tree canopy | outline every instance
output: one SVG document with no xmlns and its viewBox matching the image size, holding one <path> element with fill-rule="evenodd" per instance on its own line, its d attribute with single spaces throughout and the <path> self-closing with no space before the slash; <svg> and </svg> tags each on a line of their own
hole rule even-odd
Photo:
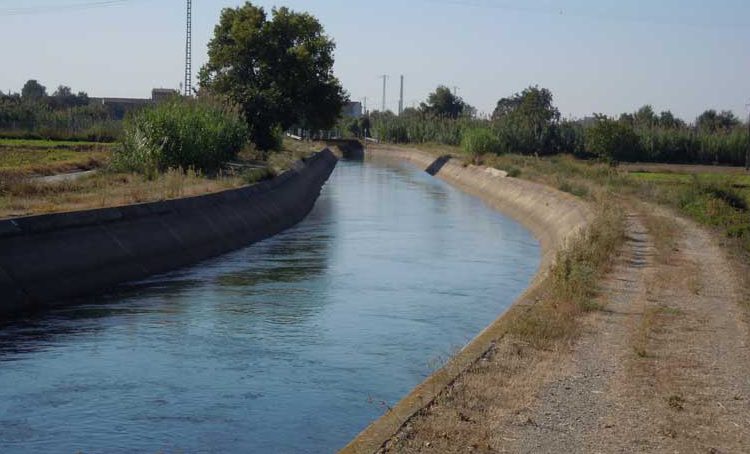
<svg viewBox="0 0 750 454">
<path fill-rule="evenodd" d="M 740 120 L 736 117 L 734 113 L 730 111 L 722 111 L 718 113 L 712 109 L 704 112 L 697 118 L 696 125 L 702 131 L 713 133 L 719 131 L 726 131 L 740 124 Z"/>
<path fill-rule="evenodd" d="M 311 129 L 327 129 L 335 124 L 348 97 L 333 72 L 335 43 L 325 33 L 322 26 L 315 17 L 306 13 L 298 13 L 286 8 L 273 9 L 270 20 L 264 9 L 247 2 L 244 6 L 224 9 L 208 47 L 209 62 L 199 71 L 200 88 L 227 97 L 241 107 L 250 129 L 253 142 L 262 150 L 276 146 L 278 130 L 297 125 Z"/>
<path fill-rule="evenodd" d="M 592 126 L 585 130 L 585 145 L 587 150 L 594 155 L 611 160 L 629 160 L 638 155 L 639 145 L 639 138 L 636 134 L 631 126 L 622 121 L 615 121 L 602 115 L 596 115 L 597 122 Z"/>
<path fill-rule="evenodd" d="M 548 153 L 554 150 L 554 143 L 557 135 L 560 116 L 559 110 L 553 105 L 553 97 L 550 90 L 533 86 L 525 89 L 521 92 L 499 100 L 492 116 L 495 127 L 500 133 L 501 141 L 507 144 L 506 149 L 528 153 Z"/>
<path fill-rule="evenodd" d="M 26 101 L 38 101 L 46 97 L 47 95 L 46 87 L 40 84 L 39 84 L 37 80 L 28 80 L 23 87 L 21 94 L 22 98 Z"/>
<path fill-rule="evenodd" d="M 464 102 L 462 98 L 453 93 L 447 86 L 440 85 L 434 92 L 430 93 L 426 103 L 421 103 L 420 110 L 424 114 L 433 116 L 449 118 L 456 118 L 463 115 L 471 115 L 475 109 Z"/>
</svg>

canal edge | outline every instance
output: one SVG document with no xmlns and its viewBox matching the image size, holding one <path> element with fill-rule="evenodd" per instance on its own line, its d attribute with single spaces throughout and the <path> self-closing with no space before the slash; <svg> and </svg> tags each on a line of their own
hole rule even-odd
<svg viewBox="0 0 750 454">
<path fill-rule="evenodd" d="M 407 161 L 422 168 L 427 172 L 472 195 L 479 197 L 494 209 L 509 216 L 531 231 L 540 244 L 542 255 L 539 267 L 529 287 L 513 303 L 506 311 L 485 328 L 445 365 L 414 388 L 386 413 L 369 425 L 341 450 L 339 454 L 356 454 L 375 453 L 382 447 L 413 417 L 428 406 L 447 388 L 472 365 L 479 361 L 496 342 L 503 338 L 505 329 L 503 324 L 515 308 L 534 304 L 557 254 L 570 238 L 588 226 L 594 218 L 594 213 L 590 205 L 581 199 L 553 188 L 541 184 L 509 177 L 502 173 L 480 166 L 466 165 L 448 157 L 435 158 L 431 155 L 415 149 L 386 146 L 377 146 L 368 150 L 370 156 Z"/>
</svg>

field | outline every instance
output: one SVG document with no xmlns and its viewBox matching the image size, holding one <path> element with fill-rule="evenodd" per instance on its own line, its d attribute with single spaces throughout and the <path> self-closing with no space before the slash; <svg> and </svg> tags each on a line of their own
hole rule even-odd
<svg viewBox="0 0 750 454">
<path fill-rule="evenodd" d="M 9 139 L 0 139 L 0 176 L 8 177 L 31 176 L 45 176 L 81 170 L 89 170 L 106 166 L 111 157 L 112 145 L 106 144 L 83 142 L 64 142 Z"/>
<path fill-rule="evenodd" d="M 297 159 L 321 148 L 323 144 L 311 142 L 285 142 L 283 151 L 260 155 L 250 149 L 240 154 L 240 159 L 232 166 L 214 175 L 207 175 L 189 170 L 172 169 L 149 178 L 141 174 L 115 171 L 108 167 L 116 144 L 77 142 L 0 139 L 0 218 L 16 217 L 57 212 L 98 208 L 163 200 L 210 193 L 254 183 L 284 171 Z M 48 182 L 38 177 L 69 173 L 84 170 L 98 170 L 74 180 Z"/>
</svg>

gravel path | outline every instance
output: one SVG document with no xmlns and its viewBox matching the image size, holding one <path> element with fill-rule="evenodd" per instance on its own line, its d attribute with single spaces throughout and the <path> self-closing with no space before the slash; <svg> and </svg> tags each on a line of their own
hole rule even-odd
<svg viewBox="0 0 750 454">
<path fill-rule="evenodd" d="M 744 312 L 738 304 L 742 294 L 732 266 L 713 237 L 690 221 L 678 218 L 674 222 L 675 246 L 663 256 L 657 254 L 641 215 L 631 214 L 628 221 L 625 251 L 603 286 L 602 298 L 607 308 L 586 319 L 586 332 L 575 346 L 556 379 L 541 389 L 534 404 L 523 411 L 524 424 L 515 424 L 508 438 L 515 440 L 502 450 L 508 452 L 550 453 L 569 452 L 748 452 L 750 448 L 750 373 L 748 366 L 748 331 Z"/>
<path fill-rule="evenodd" d="M 750 453 L 750 358 L 747 310 L 741 305 L 744 289 L 737 266 L 727 256 L 716 235 L 664 209 L 645 204 L 634 208 L 627 216 L 627 238 L 610 273 L 601 284 L 600 301 L 605 307 L 584 317 L 582 333 L 573 345 L 552 351 L 538 350 L 502 339 L 490 353 L 438 397 L 435 402 L 411 419 L 380 452 L 483 453 L 511 452 L 532 453 Z"/>
</svg>

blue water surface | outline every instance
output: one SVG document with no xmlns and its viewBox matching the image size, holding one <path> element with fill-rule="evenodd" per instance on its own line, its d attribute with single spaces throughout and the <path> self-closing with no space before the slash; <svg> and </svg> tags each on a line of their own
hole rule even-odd
<svg viewBox="0 0 750 454">
<path fill-rule="evenodd" d="M 525 228 L 473 198 L 408 164 L 341 161 L 310 215 L 299 225 L 271 239 L 193 267 L 141 282 L 75 306 L 0 326 L 0 453 L 83 453 L 334 452 L 387 410 L 509 306 L 528 284 L 540 261 L 539 245 Z"/>
</svg>

